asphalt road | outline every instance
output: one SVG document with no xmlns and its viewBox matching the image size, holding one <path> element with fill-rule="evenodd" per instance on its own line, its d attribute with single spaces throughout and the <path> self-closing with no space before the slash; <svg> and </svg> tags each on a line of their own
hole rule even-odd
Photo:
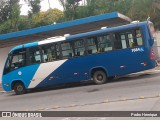
<svg viewBox="0 0 160 120">
<path fill-rule="evenodd" d="M 108 83 L 101 85 L 95 85 L 92 83 L 86 83 L 73 85 L 69 85 L 64 87 L 60 87 L 55 89 L 44 90 L 40 91 L 40 90 L 35 91 L 22 95 L 16 95 L 12 92 L 6 93 L 0 93 L 0 111 L 57 111 L 160 111 L 160 70 L 154 70 L 150 71 L 144 72 L 138 74 L 134 74 L 110 81 Z"/>
</svg>

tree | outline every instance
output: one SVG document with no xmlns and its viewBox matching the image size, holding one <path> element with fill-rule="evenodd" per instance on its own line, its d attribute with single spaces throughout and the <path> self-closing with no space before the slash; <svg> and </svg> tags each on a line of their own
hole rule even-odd
<svg viewBox="0 0 160 120">
<path fill-rule="evenodd" d="M 19 30 L 18 27 L 18 23 L 20 15 L 20 7 L 18 3 L 18 2 L 14 4 L 13 4 L 10 18 L 11 22 L 11 25 L 12 31 L 18 31 Z"/>
<path fill-rule="evenodd" d="M 160 16 L 159 18 L 160 14 L 160 1 L 156 0 L 140 0 L 142 1 L 136 0 L 132 0 L 131 7 L 130 11 L 128 12 L 128 16 L 132 18 L 134 20 L 138 20 L 142 21 L 147 20 L 148 17 L 150 17 L 152 22 L 154 23 L 157 28 L 160 24 Z"/>
<path fill-rule="evenodd" d="M 4 7 L 1 6 L 0 12 L 1 14 L 0 20 L 1 19 L 0 29 L 3 29 L 1 30 L 0 31 L 2 33 L 17 31 L 18 29 L 18 23 L 20 12 L 19 0 L 4 0 L 6 1 L 1 1 L 2 5 L 4 5 Z"/>
<path fill-rule="evenodd" d="M 32 24 L 32 17 L 40 12 L 41 7 L 40 4 L 41 0 L 24 0 L 31 8 L 32 9 L 28 11 L 28 17 L 25 21 L 27 20 L 28 24 L 29 22 L 29 27 L 27 28 L 32 28 L 33 27 Z M 22 21 L 21 20 L 21 22 L 22 22 Z"/>
<path fill-rule="evenodd" d="M 76 19 L 77 13 L 78 15 L 77 10 L 78 5 L 79 7 L 79 2 L 83 0 L 59 0 L 60 4 L 63 6 L 64 12 L 64 17 L 65 21 L 69 20 L 73 20 Z"/>
<path fill-rule="evenodd" d="M 10 12 L 8 8 L 9 8 L 9 4 L 8 6 L 9 2 L 10 1 L 1 0 L 0 3 L 0 21 L 3 22 L 6 20 L 7 20 L 8 16 L 9 16 L 9 12 Z"/>
<path fill-rule="evenodd" d="M 32 27 L 31 24 L 30 20 L 29 20 L 28 16 L 22 15 L 19 17 L 18 25 L 18 29 L 21 30 L 28 29 Z"/>
<path fill-rule="evenodd" d="M 0 3 L 0 21 L 3 22 L 10 18 L 12 10 L 12 7 L 20 1 L 18 0 L 1 0 Z"/>
<path fill-rule="evenodd" d="M 30 17 L 34 14 L 39 13 L 41 8 L 40 4 L 41 0 L 22 0 L 25 2 L 31 7 L 31 11 L 30 9 L 28 15 Z"/>
<path fill-rule="evenodd" d="M 48 11 L 44 12 L 40 12 L 37 14 L 33 15 L 32 20 L 32 26 L 35 27 L 47 25 L 56 23 L 60 21 L 61 21 L 61 20 L 63 17 L 63 12 L 57 9 L 49 9 Z"/>
</svg>

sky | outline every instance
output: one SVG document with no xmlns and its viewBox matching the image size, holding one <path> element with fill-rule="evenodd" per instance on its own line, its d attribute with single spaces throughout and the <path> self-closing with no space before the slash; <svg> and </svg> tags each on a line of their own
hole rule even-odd
<svg viewBox="0 0 160 120">
<path fill-rule="evenodd" d="M 29 8 L 27 4 L 22 1 L 24 0 L 20 0 L 21 10 L 21 15 L 27 15 L 28 13 Z M 63 8 L 60 4 L 58 0 L 49 0 L 51 8 L 57 8 L 61 10 L 63 10 Z M 48 0 L 40 0 L 42 1 L 41 4 L 41 11 L 47 11 L 49 8 Z"/>
</svg>

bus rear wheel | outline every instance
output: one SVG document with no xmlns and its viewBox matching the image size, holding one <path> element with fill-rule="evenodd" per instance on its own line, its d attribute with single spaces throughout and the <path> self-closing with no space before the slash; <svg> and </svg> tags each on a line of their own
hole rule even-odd
<svg viewBox="0 0 160 120">
<path fill-rule="evenodd" d="M 105 72 L 101 70 L 97 70 L 99 71 L 95 71 L 93 75 L 93 79 L 96 84 L 101 85 L 99 84 L 103 84 L 107 81 L 107 77 Z"/>
<path fill-rule="evenodd" d="M 19 82 L 17 83 L 15 83 L 14 87 L 14 91 L 16 95 L 19 95 L 27 93 L 26 92 L 26 90 L 23 84 L 24 83 Z"/>
</svg>

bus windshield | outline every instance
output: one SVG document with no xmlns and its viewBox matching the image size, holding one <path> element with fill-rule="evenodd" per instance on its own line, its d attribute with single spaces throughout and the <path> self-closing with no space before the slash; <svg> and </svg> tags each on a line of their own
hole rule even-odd
<svg viewBox="0 0 160 120">
<path fill-rule="evenodd" d="M 25 50 L 21 49 L 21 50 L 14 51 L 13 53 L 9 54 L 9 56 L 8 56 L 6 64 L 5 63 L 4 74 L 5 74 L 11 71 L 22 67 L 25 66 L 26 62 L 26 54 Z"/>
</svg>

